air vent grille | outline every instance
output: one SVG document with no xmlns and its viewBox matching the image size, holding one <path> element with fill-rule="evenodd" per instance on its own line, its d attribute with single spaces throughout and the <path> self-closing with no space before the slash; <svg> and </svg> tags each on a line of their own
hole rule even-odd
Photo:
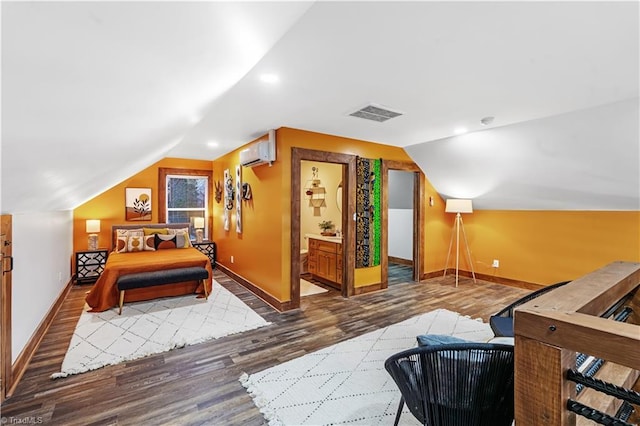
<svg viewBox="0 0 640 426">
<path fill-rule="evenodd" d="M 386 109 L 378 106 L 372 105 L 368 105 L 348 115 L 352 116 L 374 121 L 379 122 L 384 122 L 388 120 L 402 115 L 402 113 L 397 112 Z"/>
</svg>

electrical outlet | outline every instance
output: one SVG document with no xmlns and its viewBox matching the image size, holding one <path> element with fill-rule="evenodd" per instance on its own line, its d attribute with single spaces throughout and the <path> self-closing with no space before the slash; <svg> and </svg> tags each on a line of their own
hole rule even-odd
<svg viewBox="0 0 640 426">
<path fill-rule="evenodd" d="M 493 268 L 499 268 L 499 261 L 498 259 L 494 259 L 492 265 Z"/>
<path fill-rule="evenodd" d="M 59 272 L 58 275 L 58 279 L 59 283 L 62 283 L 62 272 Z"/>
<path fill-rule="evenodd" d="M 235 256 L 231 255 L 230 260 L 233 265 L 234 262 L 234 257 Z"/>
</svg>

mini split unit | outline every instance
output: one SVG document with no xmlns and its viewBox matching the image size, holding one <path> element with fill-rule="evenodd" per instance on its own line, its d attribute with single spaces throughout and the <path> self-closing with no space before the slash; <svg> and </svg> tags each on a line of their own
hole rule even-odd
<svg viewBox="0 0 640 426">
<path fill-rule="evenodd" d="M 245 167 L 253 167 L 265 164 L 271 164 L 276 158 L 276 137 L 275 130 L 269 130 L 268 135 L 257 141 L 251 144 L 246 148 L 240 151 L 240 164 Z"/>
</svg>

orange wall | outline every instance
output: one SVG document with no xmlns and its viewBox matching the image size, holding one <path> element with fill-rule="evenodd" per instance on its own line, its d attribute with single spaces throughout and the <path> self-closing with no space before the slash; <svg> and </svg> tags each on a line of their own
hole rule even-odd
<svg viewBox="0 0 640 426">
<path fill-rule="evenodd" d="M 640 211 L 491 211 L 475 210 L 473 214 L 462 215 L 476 272 L 507 278 L 542 284 L 575 279 L 614 261 L 625 261 L 640 262 Z M 450 238 L 454 217 L 447 214 L 448 228 L 446 235 Z M 498 270 L 491 267 L 492 259 L 498 259 L 500 263 Z M 469 270 L 466 260 L 460 261 L 465 270 Z"/>
<path fill-rule="evenodd" d="M 443 200 L 427 180 L 426 184 L 427 200 L 430 195 L 434 194 L 434 206 L 427 205 L 425 215 L 425 245 L 423 252 L 424 272 L 427 273 L 443 271 L 446 261 L 451 235 L 452 218 L 449 214 L 445 213 L 445 200 Z M 456 263 L 452 263 L 454 267 Z"/>
<path fill-rule="evenodd" d="M 85 219 L 101 219 L 101 231 L 99 235 L 99 247 L 110 249 L 111 245 L 110 229 L 113 224 L 158 223 L 159 212 L 158 199 L 158 168 L 183 168 L 188 169 L 211 170 L 212 161 L 165 158 L 104 192 L 78 207 L 74 211 L 74 251 L 86 250 L 88 237 L 85 226 Z M 125 191 L 126 187 L 140 187 L 151 188 L 152 200 L 152 220 L 148 222 L 125 222 Z"/>
<path fill-rule="evenodd" d="M 271 167 L 267 165 L 251 168 L 241 168 L 241 178 L 243 183 L 248 183 L 252 190 L 252 200 L 242 202 L 242 215 L 243 233 L 237 234 L 235 225 L 236 217 L 235 202 L 230 214 L 230 224 L 228 232 L 223 229 L 224 200 L 213 205 L 213 238 L 217 246 L 217 262 L 253 283 L 271 295 L 281 300 L 283 282 L 280 269 L 282 252 L 281 244 L 283 221 L 280 201 L 282 192 L 290 190 L 282 187 L 282 177 L 283 163 L 281 159 L 281 145 L 277 144 L 277 160 Z M 228 168 L 235 181 L 235 169 L 239 162 L 239 149 L 214 161 L 213 177 L 215 182 L 223 182 L 224 170 Z M 231 264 L 231 256 L 235 258 Z"/>
<path fill-rule="evenodd" d="M 242 179 L 251 185 L 253 194 L 253 204 L 243 203 L 243 234 L 236 234 L 233 224 L 228 232 L 222 229 L 222 205 L 214 205 L 214 237 L 218 247 L 218 261 L 241 276 L 257 285 L 271 295 L 283 302 L 290 300 L 291 216 L 291 148 L 295 147 L 350 154 L 370 158 L 381 158 L 400 161 L 412 161 L 403 149 L 395 147 L 289 128 L 279 128 L 277 132 L 277 160 L 271 167 L 263 166 L 242 169 Z M 233 174 L 236 166 L 239 162 L 239 149 L 214 161 L 214 179 L 222 180 L 224 168 L 229 168 Z M 380 267 L 356 270 L 355 286 L 363 285 L 362 281 L 374 280 L 380 282 Z M 234 264 L 229 260 L 234 255 Z M 232 224 L 235 219 L 232 211 Z"/>
<path fill-rule="evenodd" d="M 465 214 L 463 218 L 476 272 L 522 281 L 543 284 L 577 278 L 616 260 L 640 262 L 640 212 L 544 211 L 503 211 L 475 210 L 473 214 Z M 253 200 L 243 202 L 243 233 L 237 234 L 235 230 L 235 207 L 231 212 L 230 231 L 223 231 L 223 205 L 212 200 L 212 238 L 217 244 L 219 262 L 282 302 L 290 301 L 290 285 L 289 281 L 291 242 L 290 228 L 291 198 L 291 147 L 297 147 L 402 161 L 411 161 L 402 148 L 287 128 L 277 130 L 277 161 L 270 167 L 242 168 L 242 180 L 252 186 Z M 87 248 L 86 219 L 101 219 L 100 247 L 110 247 L 110 225 L 124 223 L 124 187 L 152 187 L 152 223 L 156 223 L 158 216 L 158 167 L 212 170 L 214 181 L 222 182 L 225 167 L 233 174 L 239 161 L 240 148 L 212 162 L 169 158 L 164 159 L 108 190 L 74 210 L 74 250 L 82 250 Z M 444 213 L 444 202 L 429 183 L 426 169 L 426 197 L 434 196 L 435 205 L 426 207 L 424 261 L 426 273 L 444 269 L 454 219 L 453 215 Z M 380 281 L 380 267 L 357 269 L 354 277 L 356 287 Z M 461 270 L 470 270 L 462 251 Z M 497 270 L 490 266 L 493 259 L 501 261 Z M 448 265 L 455 266 L 453 258 Z"/>
</svg>

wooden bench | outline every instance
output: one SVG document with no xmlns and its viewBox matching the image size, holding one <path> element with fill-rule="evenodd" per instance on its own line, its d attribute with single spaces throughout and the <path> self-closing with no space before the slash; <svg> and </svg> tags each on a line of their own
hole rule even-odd
<svg viewBox="0 0 640 426">
<path fill-rule="evenodd" d="M 203 286 L 205 294 L 205 299 L 208 299 L 208 294 L 206 284 L 209 274 L 207 270 L 203 267 L 187 267 L 182 268 L 143 272 L 130 274 L 120 276 L 117 281 L 117 287 L 119 291 L 119 315 L 121 315 L 126 290 L 176 283 L 195 280 L 200 282 Z"/>
</svg>

